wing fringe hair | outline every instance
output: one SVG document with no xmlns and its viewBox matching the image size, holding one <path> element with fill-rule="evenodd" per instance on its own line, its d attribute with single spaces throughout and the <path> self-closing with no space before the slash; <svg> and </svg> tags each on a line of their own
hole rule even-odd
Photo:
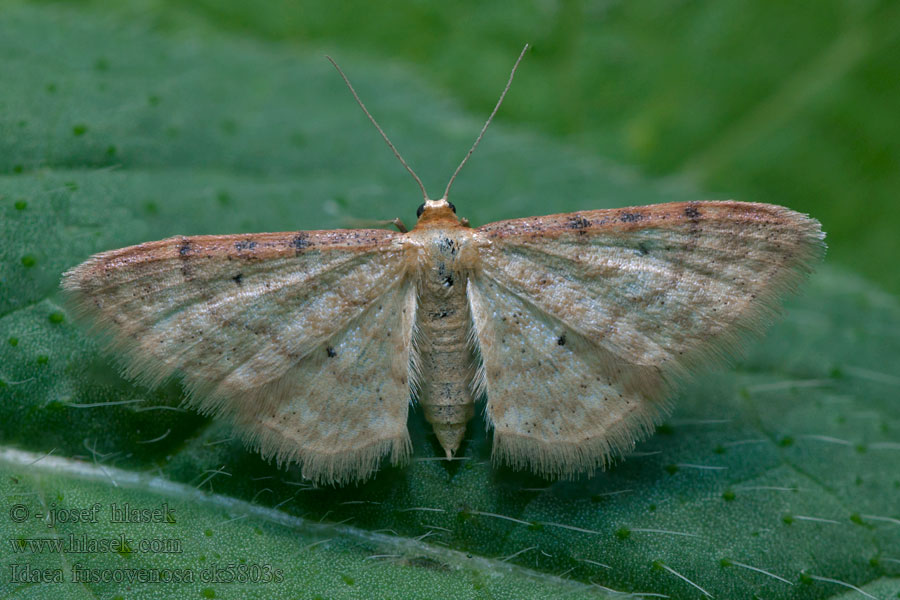
<svg viewBox="0 0 900 600">
<path fill-rule="evenodd" d="M 528 469 L 546 478 L 552 479 L 573 480 L 584 475 L 591 478 L 598 468 L 605 470 L 615 463 L 616 459 L 632 451 L 636 444 L 650 436 L 661 421 L 671 410 L 672 402 L 659 398 L 651 402 L 644 402 L 606 429 L 604 435 L 580 442 L 548 442 L 511 434 L 494 434 L 493 441 L 492 462 L 496 465 L 506 464 L 515 470 Z"/>
</svg>

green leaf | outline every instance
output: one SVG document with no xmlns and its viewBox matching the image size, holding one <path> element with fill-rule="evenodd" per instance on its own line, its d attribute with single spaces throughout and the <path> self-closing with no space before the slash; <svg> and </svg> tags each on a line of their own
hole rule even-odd
<svg viewBox="0 0 900 600">
<path fill-rule="evenodd" d="M 8 450 L 0 452 L 0 487 L 12 527 L 4 524 L 4 597 L 46 597 L 49 586 L 57 597 L 94 597 L 113 598 L 158 596 L 180 598 L 255 598 L 296 597 L 343 598 L 382 596 L 464 598 L 480 592 L 515 598 L 596 597 L 594 586 L 500 561 L 470 555 L 421 540 L 341 524 L 294 517 L 277 510 L 171 482 L 163 478 L 70 460 Z M 127 582 L 130 593 L 117 596 L 125 586 Z"/>
<path fill-rule="evenodd" d="M 114 360 L 71 318 L 57 292 L 60 273 L 94 252 L 173 235 L 340 227 L 353 218 L 413 218 L 418 190 L 374 132 L 326 61 L 296 48 L 237 40 L 196 27 L 165 32 L 95 13 L 54 7 L 11 7 L 0 24 L 4 90 L 0 97 L 0 487 L 3 499 L 0 597 L 179 597 L 613 597 L 613 590 L 691 598 L 823 598 L 858 597 L 853 585 L 880 599 L 900 592 L 900 487 L 897 396 L 900 380 L 900 305 L 852 275 L 823 267 L 766 337 L 748 345 L 748 356 L 733 368 L 708 371 L 677 395 L 675 412 L 653 437 L 608 471 L 576 482 L 554 482 L 490 465 L 490 440 L 479 417 L 470 424 L 461 459 L 447 464 L 419 411 L 409 418 L 416 458 L 405 468 L 384 468 L 370 483 L 342 488 L 312 488 L 293 469 L 279 470 L 241 447 L 228 426 L 179 409 L 183 393 L 177 380 L 150 391 L 120 378 Z M 581 154 L 528 131 L 510 131 L 498 122 L 455 184 L 454 203 L 475 224 L 508 217 L 691 198 L 695 193 L 642 179 L 627 169 Z M 483 118 L 469 116 L 401 70 L 353 57 L 342 64 L 369 107 L 432 190 L 438 190 L 470 144 Z M 138 569 L 189 569 L 196 581 L 176 583 L 71 582 L 81 567 L 124 576 Z M 128 539 L 126 546 L 103 552 L 37 552 L 34 539 L 70 539 Z M 204 566 L 233 564 L 235 573 L 283 572 L 280 583 L 200 581 Z M 12 563 L 59 570 L 67 583 L 38 585 L 12 581 Z M 35 513 L 90 508 L 99 503 L 97 522 L 47 522 Z M 147 523 L 112 523 L 109 511 L 126 503 L 149 514 Z M 180 540 L 182 552 L 141 551 L 142 540 Z M 152 522 L 153 508 L 171 518 Z"/>
</svg>

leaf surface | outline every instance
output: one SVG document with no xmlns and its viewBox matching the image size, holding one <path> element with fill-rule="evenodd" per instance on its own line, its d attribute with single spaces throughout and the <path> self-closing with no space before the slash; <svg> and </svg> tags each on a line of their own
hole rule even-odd
<svg viewBox="0 0 900 600">
<path fill-rule="evenodd" d="M 370 483 L 342 488 L 313 488 L 293 470 L 279 470 L 243 448 L 228 427 L 179 408 L 184 392 L 177 378 L 152 391 L 124 380 L 97 340 L 71 320 L 57 290 L 60 273 L 95 252 L 179 234 L 228 233 L 345 227 L 349 218 L 412 218 L 418 191 L 358 110 L 325 59 L 291 47 L 242 41 L 203 30 L 159 31 L 95 13 L 53 7 L 8 9 L 0 26 L 4 87 L 0 102 L 0 477 L 5 513 L 21 503 L 32 515 L 21 524 L 3 517 L 1 597 L 45 597 L 45 586 L 11 581 L 10 563 L 62 570 L 67 583 L 51 584 L 59 598 L 116 597 L 121 583 L 70 583 L 77 564 L 99 569 L 179 567 L 199 572 L 208 564 L 269 564 L 286 574 L 276 589 L 272 584 L 207 582 L 134 584 L 133 597 L 516 597 L 613 597 L 612 590 L 690 598 L 862 598 L 849 584 L 881 599 L 900 592 L 900 404 L 900 306 L 856 277 L 824 266 L 788 306 L 787 315 L 733 367 L 703 373 L 677 395 L 672 418 L 631 456 L 591 479 L 557 483 L 490 465 L 490 443 L 480 416 L 471 423 L 459 460 L 448 464 L 418 410 L 409 418 L 415 458 L 406 468 L 384 468 Z M 697 198 L 525 131 L 508 131 L 498 122 L 454 186 L 454 204 L 476 224 L 527 215 Z M 429 186 L 438 190 L 482 124 L 399 69 L 360 60 L 343 65 L 370 108 Z M 182 539 L 182 554 L 132 551 L 78 554 L 21 550 L 40 537 L 66 540 L 69 534 L 89 538 Z M 177 522 L 113 523 L 104 515 L 127 502 L 138 508 L 173 507 Z M 99 523 L 47 523 L 32 516 L 38 511 L 89 507 L 101 504 Z"/>
</svg>

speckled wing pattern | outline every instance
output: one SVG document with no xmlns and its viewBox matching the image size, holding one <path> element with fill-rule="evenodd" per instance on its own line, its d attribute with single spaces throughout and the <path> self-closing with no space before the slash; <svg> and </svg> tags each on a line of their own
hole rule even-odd
<svg viewBox="0 0 900 600">
<path fill-rule="evenodd" d="M 758 332 L 777 309 L 777 297 L 797 284 L 825 249 L 818 221 L 780 206 L 734 202 L 692 202 L 516 219 L 484 225 L 475 231 L 491 242 L 481 250 L 481 269 L 470 279 L 469 300 L 483 366 L 478 383 L 487 393 L 486 415 L 494 431 L 494 459 L 552 476 L 568 476 L 606 464 L 614 454 L 628 451 L 665 411 L 664 397 L 674 383 L 706 362 L 735 354 L 744 333 Z"/>
<path fill-rule="evenodd" d="M 410 348 L 415 307 L 414 285 L 406 277 L 397 233 L 381 230 L 341 230 L 223 236 L 177 237 L 99 254 L 64 274 L 63 286 L 73 297 L 76 308 L 110 336 L 112 346 L 122 354 L 129 375 L 153 386 L 174 372 L 182 373 L 192 403 L 205 413 L 230 417 L 246 441 L 279 462 L 297 461 L 306 477 L 323 482 L 343 482 L 367 477 L 386 453 L 397 463 L 411 451 L 406 424 L 409 396 Z"/>
</svg>

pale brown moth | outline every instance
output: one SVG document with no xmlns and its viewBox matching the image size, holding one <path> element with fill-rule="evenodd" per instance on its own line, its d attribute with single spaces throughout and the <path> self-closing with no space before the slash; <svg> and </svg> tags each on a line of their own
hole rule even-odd
<svg viewBox="0 0 900 600">
<path fill-rule="evenodd" d="M 182 374 L 191 404 L 205 413 L 229 418 L 247 443 L 279 463 L 298 462 L 304 476 L 320 483 L 342 483 L 367 479 L 387 454 L 395 465 L 411 454 L 406 412 L 415 397 L 449 459 L 458 450 L 477 399 L 486 396 L 485 417 L 493 433 L 493 460 L 548 476 L 570 477 L 606 466 L 612 457 L 630 450 L 664 413 L 672 385 L 711 360 L 736 354 L 744 333 L 759 332 L 776 313 L 779 295 L 795 287 L 824 251 L 823 234 L 816 220 L 780 206 L 729 201 L 675 203 L 514 219 L 471 228 L 448 200 L 450 186 L 489 125 L 490 117 L 439 200 L 429 200 L 422 184 L 346 82 L 355 98 L 422 189 L 424 199 L 413 230 L 364 229 L 176 237 L 97 254 L 65 273 L 61 284 L 79 312 L 110 334 L 112 346 L 126 358 L 126 374 L 154 386 L 175 372 Z M 491 118 L 506 95 L 523 49 Z"/>
</svg>

